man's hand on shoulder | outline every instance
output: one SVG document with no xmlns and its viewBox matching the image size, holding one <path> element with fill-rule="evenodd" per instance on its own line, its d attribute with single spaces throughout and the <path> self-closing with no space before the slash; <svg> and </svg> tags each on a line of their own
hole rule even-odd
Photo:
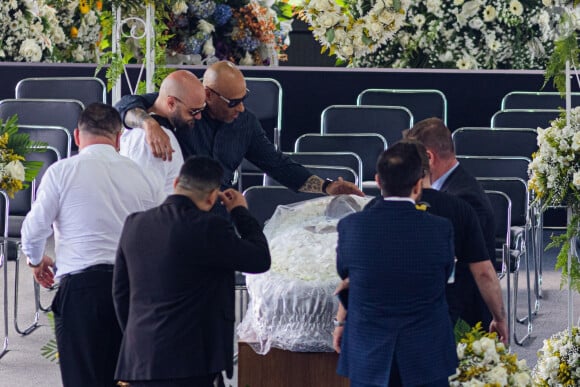
<svg viewBox="0 0 580 387">
<path fill-rule="evenodd" d="M 230 188 L 222 192 L 218 192 L 218 196 L 222 203 L 226 208 L 229 213 L 235 208 L 239 206 L 243 207 L 248 208 L 246 200 L 244 196 L 238 191 Z"/>
<path fill-rule="evenodd" d="M 172 154 L 175 150 L 171 146 L 170 138 L 155 119 L 150 117 L 143 121 L 143 128 L 145 131 L 147 144 L 149 145 L 155 158 L 161 158 L 165 161 L 172 161 Z"/>
</svg>

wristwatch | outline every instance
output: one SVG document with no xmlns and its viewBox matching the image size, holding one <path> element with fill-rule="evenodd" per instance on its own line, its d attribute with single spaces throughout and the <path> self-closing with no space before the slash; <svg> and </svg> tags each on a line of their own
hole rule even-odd
<svg viewBox="0 0 580 387">
<path fill-rule="evenodd" d="M 346 320 L 340 321 L 335 318 L 334 320 L 333 318 L 333 324 L 335 328 L 338 327 L 342 327 L 346 324 Z"/>
<path fill-rule="evenodd" d="M 321 190 L 323 194 L 327 194 L 327 190 L 328 186 L 334 182 L 333 180 L 326 178 L 322 185 Z"/>
<path fill-rule="evenodd" d="M 32 268 L 37 268 L 41 265 L 42 261 L 37 264 L 33 264 L 27 256 L 27 261 L 26 261 L 28 266 Z"/>
</svg>

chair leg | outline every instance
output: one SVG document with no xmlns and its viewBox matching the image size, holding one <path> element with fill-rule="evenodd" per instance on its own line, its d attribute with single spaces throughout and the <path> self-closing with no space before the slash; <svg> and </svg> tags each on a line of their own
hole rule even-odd
<svg viewBox="0 0 580 387">
<path fill-rule="evenodd" d="M 517 265 L 513 274 L 514 275 L 513 304 L 513 321 L 525 324 L 527 321 L 527 333 L 520 339 L 518 339 L 515 327 L 515 323 L 514 325 L 513 334 L 514 342 L 522 347 L 526 340 L 530 338 L 533 330 L 532 319 L 531 294 L 530 279 L 529 256 L 526 252 L 525 256 L 526 258 L 526 268 L 527 302 L 527 316 L 521 319 L 517 319 L 517 300 L 518 294 L 519 264 Z"/>
<path fill-rule="evenodd" d="M 508 244 L 503 244 L 502 248 L 503 264 L 504 269 L 503 272 L 505 272 L 507 292 L 506 290 L 507 298 L 507 322 L 508 328 L 507 347 L 509 348 L 511 345 L 511 341 L 513 326 L 511 299 L 511 278 L 509 261 L 510 259 L 510 250 Z"/>
<path fill-rule="evenodd" d="M 1 249 L 0 256 L 0 265 L 3 269 L 3 291 L 4 297 L 3 304 L 4 334 L 3 347 L 0 353 L 0 358 L 4 356 L 8 351 L 8 284 L 7 286 L 8 278 L 7 263 L 5 259 L 4 248 L 4 244 L 0 248 Z"/>
<path fill-rule="evenodd" d="M 39 301 L 40 297 L 39 293 L 40 289 L 38 284 L 33 278 L 35 309 L 33 321 L 27 328 L 23 329 L 20 328 L 18 322 L 18 300 L 19 278 L 19 272 L 20 254 L 18 254 L 15 263 L 15 285 L 14 308 L 14 326 L 17 333 L 24 336 L 29 334 L 33 332 L 39 326 L 38 322 L 39 322 L 40 303 Z"/>
</svg>

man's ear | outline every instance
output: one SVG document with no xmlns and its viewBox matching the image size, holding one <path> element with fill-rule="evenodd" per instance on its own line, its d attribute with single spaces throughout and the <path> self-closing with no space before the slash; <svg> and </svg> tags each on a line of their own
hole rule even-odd
<svg viewBox="0 0 580 387">
<path fill-rule="evenodd" d="M 77 128 L 75 128 L 73 134 L 74 140 L 77 147 L 80 146 L 80 130 Z"/>
</svg>

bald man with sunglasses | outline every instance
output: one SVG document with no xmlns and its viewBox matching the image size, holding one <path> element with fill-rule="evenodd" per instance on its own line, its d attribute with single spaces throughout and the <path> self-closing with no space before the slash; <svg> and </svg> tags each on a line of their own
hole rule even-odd
<svg viewBox="0 0 580 387">
<path fill-rule="evenodd" d="M 325 180 L 313 174 L 307 169 L 283 154 L 269 140 L 255 115 L 245 109 L 244 102 L 249 93 L 243 75 L 237 67 L 230 62 L 222 61 L 209 66 L 202 77 L 207 107 L 201 114 L 201 119 L 197 121 L 195 129 L 190 131 L 176 131 L 175 135 L 185 158 L 192 155 L 211 157 L 219 162 L 224 169 L 223 189 L 232 187 L 235 171 L 245 158 L 284 185 L 296 191 L 332 194 L 363 194 L 354 184 L 341 180 L 333 181 Z M 170 160 L 174 150 L 168 138 L 167 134 L 163 132 L 155 118 L 149 115 L 147 111 L 157 97 L 156 93 L 137 96 L 124 96 L 116 107 L 120 112 L 127 128 L 144 128 L 147 141 L 154 155 L 165 160 Z M 188 88 L 182 88 L 182 92 L 186 93 Z"/>
</svg>

